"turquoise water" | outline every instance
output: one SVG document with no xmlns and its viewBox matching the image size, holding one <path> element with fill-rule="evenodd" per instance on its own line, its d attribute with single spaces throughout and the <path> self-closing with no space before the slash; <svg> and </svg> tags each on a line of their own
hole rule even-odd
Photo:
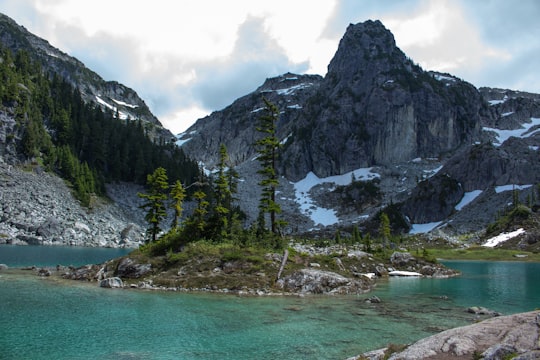
<svg viewBox="0 0 540 360">
<path fill-rule="evenodd" d="M 82 247 L 50 246 L 28 246 L 0 245 L 0 264 L 5 264 L 11 267 L 40 266 L 55 266 L 59 264 L 67 266 L 71 265 L 75 266 L 79 266 L 96 263 L 101 263 L 107 260 L 125 255 L 133 249 L 92 248 Z"/>
<path fill-rule="evenodd" d="M 241 297 L 230 295 L 174 293 L 103 289 L 93 284 L 35 277 L 27 271 L 0 272 L 0 359 L 281 359 L 342 359 L 392 343 L 407 343 L 448 328 L 471 323 L 475 316 L 464 312 L 467 306 L 484 306 L 506 313 L 532 310 L 539 306 L 540 293 L 538 287 L 540 264 L 519 263 L 453 262 L 449 265 L 464 271 L 464 276 L 450 279 L 393 279 L 382 281 L 374 292 L 362 296 L 322 297 Z M 364 299 L 375 294 L 383 301 L 379 304 L 367 304 Z"/>
</svg>

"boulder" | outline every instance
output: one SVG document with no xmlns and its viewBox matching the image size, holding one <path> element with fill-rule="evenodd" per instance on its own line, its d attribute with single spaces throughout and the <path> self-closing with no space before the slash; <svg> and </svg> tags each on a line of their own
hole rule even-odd
<svg viewBox="0 0 540 360">
<path fill-rule="evenodd" d="M 127 257 L 122 259 L 119 263 L 115 273 L 116 276 L 124 278 L 139 278 L 147 274 L 152 271 L 152 266 L 148 263 L 144 264 L 140 264 L 136 263 L 133 259 Z"/>
<path fill-rule="evenodd" d="M 364 293 L 370 289 L 371 282 L 367 278 L 353 279 L 348 278 L 336 273 L 311 268 L 297 271 L 290 275 L 286 276 L 278 281 L 277 285 L 282 287 L 284 290 L 296 293 L 307 294 L 353 294 Z"/>
<path fill-rule="evenodd" d="M 36 234 L 45 238 L 48 239 L 62 234 L 63 230 L 63 228 L 59 221 L 55 218 L 53 217 L 49 217 L 40 225 L 36 231 Z"/>
<path fill-rule="evenodd" d="M 100 281 L 99 284 L 100 287 L 109 288 L 123 288 L 123 281 L 118 277 L 113 277 L 111 278 L 107 278 Z"/>
<path fill-rule="evenodd" d="M 402 267 L 400 266 L 405 266 L 409 264 L 409 262 L 414 262 L 417 260 L 410 253 L 406 252 L 395 252 L 391 255 L 390 260 L 392 264 L 392 265 Z"/>
</svg>

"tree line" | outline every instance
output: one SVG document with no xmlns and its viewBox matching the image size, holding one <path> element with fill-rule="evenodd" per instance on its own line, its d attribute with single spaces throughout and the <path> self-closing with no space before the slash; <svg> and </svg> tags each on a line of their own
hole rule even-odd
<svg viewBox="0 0 540 360">
<path fill-rule="evenodd" d="M 192 182 L 200 176 L 201 171 L 197 163 L 186 156 L 181 149 L 173 143 L 156 144 L 147 136 L 144 122 L 139 119 L 120 120 L 117 115 L 92 103 L 85 102 L 80 91 L 56 74 L 45 73 L 38 62 L 33 62 L 27 52 L 22 50 L 13 55 L 9 49 L 0 48 L 0 92 L 1 110 L 13 116 L 17 124 L 15 134 L 10 134 L 8 140 L 16 142 L 18 153 L 23 161 L 31 160 L 60 175 L 71 183 L 75 195 L 84 205 L 88 205 L 92 194 L 103 195 L 105 191 L 104 186 L 105 182 L 125 181 L 145 184 L 146 175 L 159 166 L 167 170 L 169 176 L 173 181 Z"/>
</svg>

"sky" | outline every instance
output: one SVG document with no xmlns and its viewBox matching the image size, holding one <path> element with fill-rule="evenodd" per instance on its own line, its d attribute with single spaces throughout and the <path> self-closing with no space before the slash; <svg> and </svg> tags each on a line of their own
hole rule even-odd
<svg viewBox="0 0 540 360">
<path fill-rule="evenodd" d="M 393 33 L 398 47 L 415 62 L 425 69 L 451 73 L 477 86 L 488 86 L 540 93 L 540 0 L 394 0 L 275 0 L 271 1 L 243 0 L 0 0 L 0 11 L 61 50 L 78 59 L 106 80 L 115 80 L 135 90 L 164 125 L 174 133 L 183 132 L 198 119 L 227 106 L 236 99 L 253 91 L 267 79 L 287 72 L 325 75 L 329 64 L 348 25 L 378 19 Z"/>
</svg>

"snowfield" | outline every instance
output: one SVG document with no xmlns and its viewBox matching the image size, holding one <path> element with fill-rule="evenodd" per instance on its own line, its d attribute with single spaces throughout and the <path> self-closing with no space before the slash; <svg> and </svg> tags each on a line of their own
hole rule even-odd
<svg viewBox="0 0 540 360">
<path fill-rule="evenodd" d="M 301 211 L 307 216 L 317 225 L 329 226 L 339 222 L 335 210 L 321 207 L 316 205 L 309 193 L 312 188 L 318 185 L 327 184 L 332 184 L 335 186 L 343 186 L 351 184 L 353 177 L 359 180 L 365 181 L 372 180 L 376 178 L 380 178 L 380 175 L 372 171 L 372 168 L 361 168 L 341 175 L 332 176 L 324 178 L 320 178 L 312 172 L 308 173 L 305 178 L 293 184 L 295 191 L 296 202 L 300 205 Z"/>
<path fill-rule="evenodd" d="M 531 122 L 522 124 L 522 128 L 513 130 L 504 130 L 486 127 L 483 128 L 484 131 L 492 132 L 496 133 L 496 141 L 494 144 L 495 146 L 499 146 L 511 137 L 526 138 L 540 132 L 540 128 L 530 131 L 533 127 L 540 126 L 540 118 L 531 118 Z"/>
<path fill-rule="evenodd" d="M 506 233 L 502 233 L 498 235 L 487 240 L 482 246 L 487 247 L 494 247 L 500 244 L 515 237 L 525 233 L 525 229 L 521 228 L 517 230 L 512 232 Z"/>
</svg>

